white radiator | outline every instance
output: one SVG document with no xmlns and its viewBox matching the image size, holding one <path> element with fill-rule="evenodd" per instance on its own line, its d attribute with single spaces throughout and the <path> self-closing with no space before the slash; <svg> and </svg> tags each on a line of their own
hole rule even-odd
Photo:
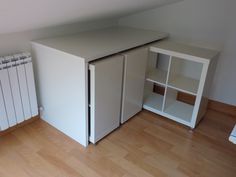
<svg viewBox="0 0 236 177">
<path fill-rule="evenodd" d="M 0 57 L 0 131 L 6 130 L 6 129 L 15 125 L 31 118 L 38 115 L 38 108 L 35 87 L 34 77 L 31 57 L 29 53 L 23 53 L 15 55 L 12 56 Z"/>
</svg>

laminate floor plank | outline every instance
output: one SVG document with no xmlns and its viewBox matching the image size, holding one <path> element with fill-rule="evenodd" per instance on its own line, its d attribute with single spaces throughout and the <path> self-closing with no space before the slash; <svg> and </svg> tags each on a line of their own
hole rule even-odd
<svg viewBox="0 0 236 177">
<path fill-rule="evenodd" d="M 197 177 L 234 177 L 236 173 L 236 146 L 228 141 L 228 137 L 236 122 L 236 118 L 234 117 L 210 110 L 206 113 L 205 117 L 200 123 L 197 128 L 193 130 L 160 116 L 147 111 L 143 110 L 119 128 L 100 141 L 95 145 L 90 144 L 86 149 L 62 133 L 41 120 L 37 120 L 4 135 L 0 136 L 0 177 L 104 177 Z"/>
</svg>

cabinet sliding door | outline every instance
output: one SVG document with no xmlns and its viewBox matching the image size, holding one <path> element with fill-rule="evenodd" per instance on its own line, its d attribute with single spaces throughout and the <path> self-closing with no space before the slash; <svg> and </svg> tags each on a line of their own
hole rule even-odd
<svg viewBox="0 0 236 177">
<path fill-rule="evenodd" d="M 135 49 L 123 54 L 125 58 L 124 71 L 124 77 L 123 94 L 121 116 L 121 123 L 123 123 L 136 114 L 142 109 L 143 97 L 144 88 L 145 82 L 145 75 L 147 62 L 148 54 L 148 47 L 144 47 L 142 48 Z"/>
<path fill-rule="evenodd" d="M 90 73 L 90 142 L 95 143 L 115 129 L 120 125 L 121 96 L 122 92 L 123 63 L 123 56 L 119 55 L 116 55 L 103 60 L 99 60 L 94 62 L 89 65 Z"/>
</svg>

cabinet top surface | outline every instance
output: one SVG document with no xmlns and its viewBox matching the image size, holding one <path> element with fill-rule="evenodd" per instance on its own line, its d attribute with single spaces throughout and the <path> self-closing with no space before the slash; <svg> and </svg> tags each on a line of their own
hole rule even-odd
<svg viewBox="0 0 236 177">
<path fill-rule="evenodd" d="M 167 51 L 166 53 L 170 52 L 175 52 L 181 54 L 183 54 L 191 56 L 198 57 L 203 59 L 210 60 L 214 58 L 214 57 L 218 55 L 219 51 L 197 47 L 180 43 L 172 41 L 166 40 L 159 42 L 152 46 L 151 50 L 154 51 L 163 50 Z"/>
<path fill-rule="evenodd" d="M 42 45 L 74 55 L 83 58 L 87 62 L 100 58 L 114 54 L 129 49 L 152 42 L 162 39 L 168 36 L 168 34 L 155 31 L 146 30 L 126 27 L 112 27 L 108 28 L 90 31 L 84 32 L 79 33 L 75 35 L 65 36 L 58 37 L 33 41 L 32 44 L 38 44 Z"/>
</svg>

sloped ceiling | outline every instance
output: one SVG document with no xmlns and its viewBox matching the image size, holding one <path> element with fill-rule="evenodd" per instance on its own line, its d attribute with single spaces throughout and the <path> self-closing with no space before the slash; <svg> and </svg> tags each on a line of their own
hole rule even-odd
<svg viewBox="0 0 236 177">
<path fill-rule="evenodd" d="M 84 21 L 88 21 L 109 18 L 117 18 L 125 15 L 144 10 L 152 8 L 166 4 L 178 1 L 179 0 L 0 0 L 0 34 L 16 32 L 30 30 L 34 29 L 47 27 Z"/>
</svg>

